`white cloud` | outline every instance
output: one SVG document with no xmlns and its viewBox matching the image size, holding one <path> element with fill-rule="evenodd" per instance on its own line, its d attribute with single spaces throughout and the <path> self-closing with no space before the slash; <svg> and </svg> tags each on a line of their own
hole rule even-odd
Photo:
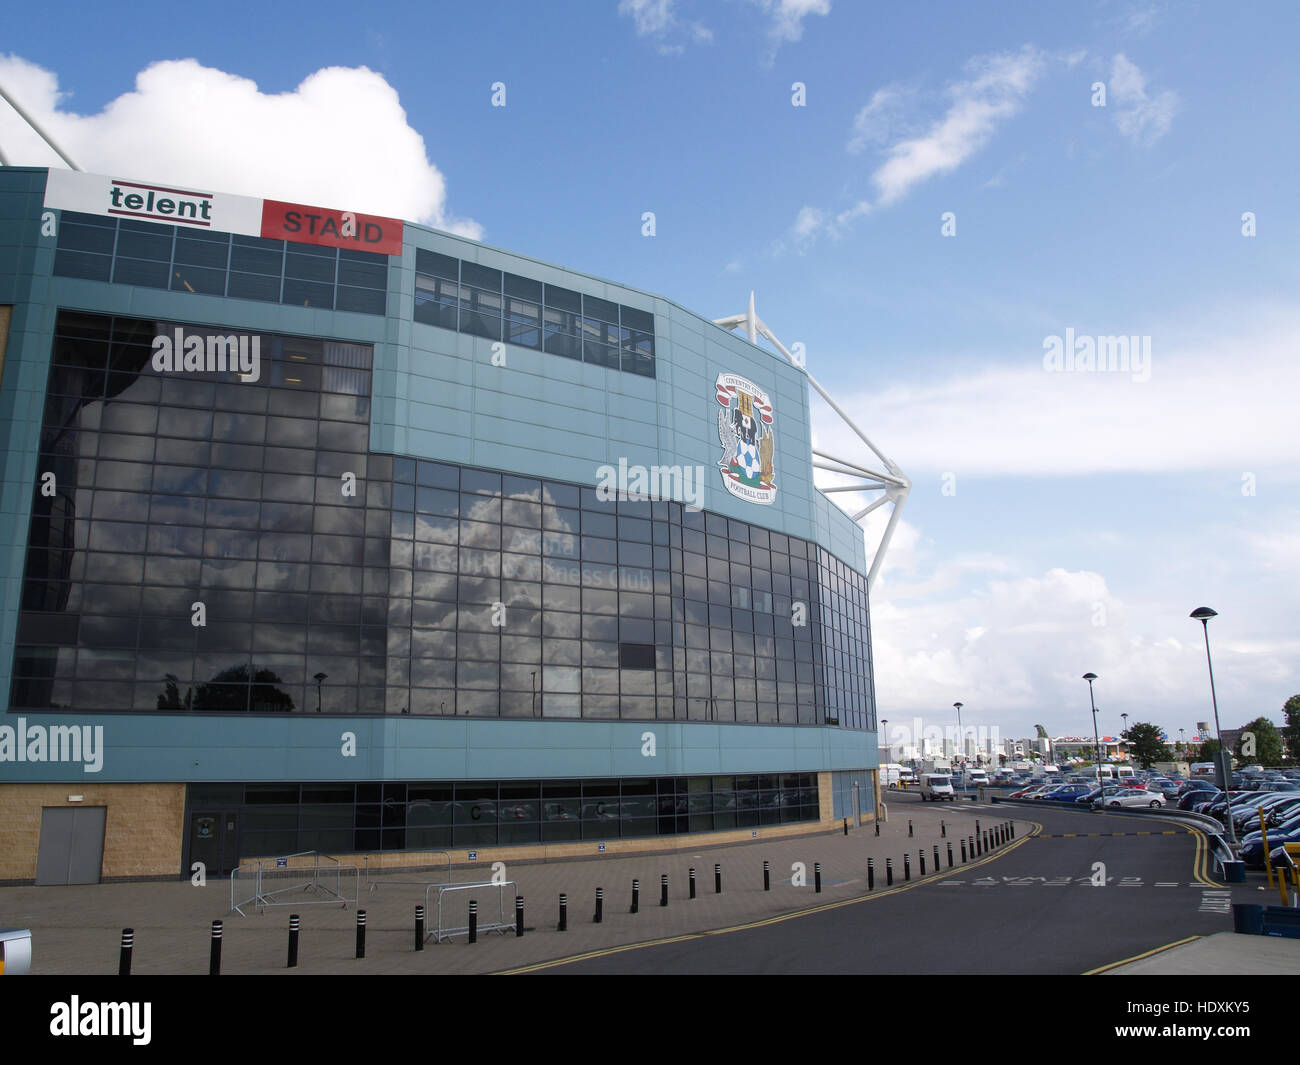
<svg viewBox="0 0 1300 1065">
<path fill-rule="evenodd" d="M 913 91 L 892 83 L 879 89 L 857 113 L 846 149 L 854 155 L 874 146 L 887 157 L 871 176 L 878 195 L 874 203 L 864 198 L 836 213 L 810 206 L 802 207 L 791 229 L 797 246 L 802 250 L 821 234 L 838 240 L 856 219 L 902 198 L 914 186 L 934 176 L 956 169 L 982 148 L 1000 123 L 1017 113 L 1047 63 L 1039 49 L 1027 44 L 1018 52 L 978 56 L 966 63 L 968 78 L 949 87 L 947 94 L 953 101 L 942 117 L 925 124 L 910 119 Z M 989 184 L 1000 183 L 1001 172 Z"/>
<path fill-rule="evenodd" d="M 1120 53 L 1113 59 L 1109 85 L 1109 99 L 1110 109 L 1122 134 L 1135 144 L 1150 145 L 1167 133 L 1179 108 L 1179 98 L 1173 90 L 1166 90 L 1153 97 L 1147 91 L 1146 77 L 1137 66 Z"/>
<path fill-rule="evenodd" d="M 685 49 L 684 40 L 696 44 L 707 44 L 713 41 L 713 33 L 708 27 L 696 21 L 680 19 L 675 9 L 676 0 L 620 0 L 618 14 L 632 17 L 637 36 L 650 38 L 661 54 L 681 54 Z"/>
<path fill-rule="evenodd" d="M 879 194 L 878 205 L 890 204 L 903 197 L 915 185 L 936 175 L 954 170 L 985 145 L 999 124 L 1019 111 L 1026 96 L 1042 72 L 1044 61 L 1039 51 L 1030 45 L 1017 52 L 978 57 L 967 64 L 974 77 L 950 87 L 949 93 L 953 101 L 947 112 L 922 135 L 901 141 L 887 150 L 888 159 L 872 176 Z"/>
<path fill-rule="evenodd" d="M 16 56 L 0 57 L 0 81 L 84 170 L 247 195 L 356 210 L 424 223 L 480 240 L 480 224 L 450 214 L 444 175 L 429 159 L 424 138 L 410 126 L 395 89 L 379 74 L 366 68 L 327 67 L 312 73 L 290 92 L 266 95 L 253 81 L 185 59 L 154 63 L 137 75 L 134 91 L 119 96 L 94 115 L 67 110 L 68 97 L 59 91 L 56 75 Z M 6 105 L 0 112 L 0 139 L 13 163 L 31 165 L 63 165 Z"/>
<path fill-rule="evenodd" d="M 892 84 L 877 90 L 869 102 L 860 109 L 854 119 L 852 135 L 847 146 L 848 152 L 856 154 L 871 146 L 882 147 L 901 137 L 900 125 L 910 94 L 900 87 Z"/>
<path fill-rule="evenodd" d="M 1300 429 L 1293 415 L 1293 397 L 1300 392 L 1300 366 L 1294 356 L 1294 337 L 1300 333 L 1300 312 L 1236 312 L 1211 325 L 1212 318 L 1174 330 L 1152 329 L 1151 379 L 1142 384 L 1126 373 L 1046 372 L 1039 338 L 1026 339 L 1024 352 L 977 354 L 955 361 L 947 376 L 836 397 L 854 419 L 909 475 L 955 471 L 959 474 L 1074 476 L 1107 472 L 1289 469 L 1300 450 Z M 824 449 L 850 459 L 863 450 L 850 431 L 830 415 L 818 421 Z M 1254 323 L 1226 332 L 1222 322 Z"/>
<path fill-rule="evenodd" d="M 828 16 L 831 10 L 831 0 L 750 0 L 770 15 L 769 35 L 775 44 L 800 41 L 803 31 L 803 20 L 811 15 Z"/>
</svg>

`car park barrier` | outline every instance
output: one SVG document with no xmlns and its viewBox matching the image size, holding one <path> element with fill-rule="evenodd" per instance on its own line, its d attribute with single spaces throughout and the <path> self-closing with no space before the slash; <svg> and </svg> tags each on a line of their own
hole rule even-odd
<svg viewBox="0 0 1300 1065">
<path fill-rule="evenodd" d="M 426 889 L 426 912 L 430 909 L 430 893 L 437 889 L 436 912 L 436 929 L 428 935 L 438 944 L 462 933 L 469 933 L 471 926 L 453 926 L 444 923 L 447 916 L 445 903 L 449 904 L 456 893 L 468 891 L 496 891 L 498 902 L 497 920 L 487 924 L 477 924 L 478 913 L 477 900 L 471 899 L 471 914 L 474 921 L 475 936 L 473 942 L 477 937 L 477 931 L 504 933 L 514 925 L 506 920 L 505 901 L 505 892 L 507 888 L 515 889 L 518 885 L 513 881 L 499 881 L 441 885 L 431 884 Z M 597 889 L 597 921 L 599 921 L 603 896 L 601 889 Z"/>
<path fill-rule="evenodd" d="M 243 907 L 253 904 L 257 912 L 262 913 L 270 906 L 339 905 L 346 909 L 349 901 L 355 906 L 359 900 L 360 870 L 354 866 L 345 866 L 331 856 L 315 851 L 306 851 L 289 855 L 258 859 L 238 866 L 230 875 L 230 911 L 246 916 Z M 350 901 L 346 893 L 350 874 L 352 892 Z M 320 897 L 303 899 L 302 892 Z M 290 899 L 281 898 L 291 893 L 295 896 Z"/>
</svg>

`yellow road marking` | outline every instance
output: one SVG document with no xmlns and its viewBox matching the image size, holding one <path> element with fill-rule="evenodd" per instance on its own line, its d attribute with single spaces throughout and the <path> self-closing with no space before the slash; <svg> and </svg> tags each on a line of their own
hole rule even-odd
<svg viewBox="0 0 1300 1065">
<path fill-rule="evenodd" d="M 1149 957 L 1164 951 L 1198 940 L 1201 936 L 1197 935 L 1185 938 L 1121 960 L 1113 962 L 1085 972 L 1081 975 L 1097 975 L 1122 965 Z"/>
</svg>

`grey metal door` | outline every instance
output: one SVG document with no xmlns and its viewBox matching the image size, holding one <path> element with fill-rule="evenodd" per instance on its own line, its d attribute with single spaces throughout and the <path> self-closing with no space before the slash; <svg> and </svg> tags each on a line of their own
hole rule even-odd
<svg viewBox="0 0 1300 1065">
<path fill-rule="evenodd" d="M 106 807 L 54 807 L 43 809 L 36 875 L 37 885 L 95 884 L 100 883 L 106 822 Z"/>
</svg>

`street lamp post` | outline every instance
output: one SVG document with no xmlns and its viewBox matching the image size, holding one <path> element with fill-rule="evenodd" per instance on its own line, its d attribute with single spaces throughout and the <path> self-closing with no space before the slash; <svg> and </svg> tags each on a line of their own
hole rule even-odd
<svg viewBox="0 0 1300 1065">
<path fill-rule="evenodd" d="M 1179 728 L 1180 736 L 1180 757 L 1186 757 L 1185 744 L 1185 728 Z"/>
<path fill-rule="evenodd" d="M 319 672 L 313 676 L 318 685 L 318 704 L 317 711 L 318 713 L 322 712 L 322 691 L 321 687 L 324 679 L 327 679 L 327 674 L 323 672 Z"/>
<path fill-rule="evenodd" d="M 964 761 L 964 741 L 963 732 L 961 724 L 961 710 L 964 703 L 956 702 L 952 705 L 956 708 L 958 723 L 958 732 L 957 753 L 959 761 Z"/>
<path fill-rule="evenodd" d="M 1094 733 L 1096 757 L 1096 773 L 1098 788 L 1102 787 L 1100 770 L 1101 760 L 1099 735 L 1097 727 L 1097 710 L 1093 696 L 1093 681 L 1098 678 L 1096 674 L 1089 672 L 1082 677 L 1089 683 L 1090 703 L 1094 725 Z"/>
<path fill-rule="evenodd" d="M 1219 747 L 1216 761 L 1220 786 L 1227 801 L 1229 798 L 1228 788 L 1230 781 L 1230 762 L 1229 757 L 1223 746 L 1212 667 L 1208 637 L 1208 619 L 1217 616 L 1217 612 L 1207 607 L 1198 607 L 1188 616 L 1202 622 L 1207 656 L 1207 665 L 1209 673 L 1216 731 Z M 1236 846 L 1235 827 L 1231 812 L 1231 804 L 1229 800 L 1225 809 L 1225 820 L 1230 845 Z"/>
</svg>

